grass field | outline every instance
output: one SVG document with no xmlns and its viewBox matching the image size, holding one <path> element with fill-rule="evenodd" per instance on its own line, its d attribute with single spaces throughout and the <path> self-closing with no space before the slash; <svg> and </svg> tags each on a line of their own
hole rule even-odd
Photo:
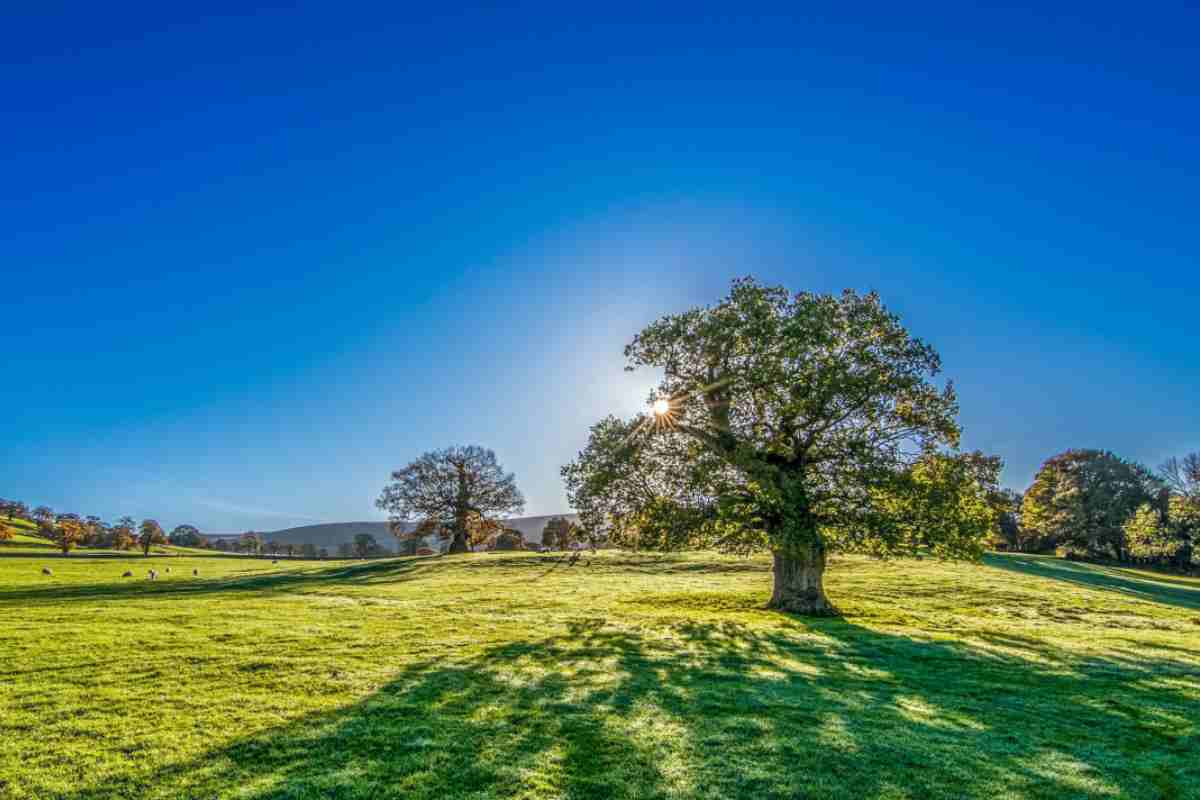
<svg viewBox="0 0 1200 800">
<path fill-rule="evenodd" d="M 8 526 L 13 532 L 11 537 L 0 541 L 0 556 L 17 554 L 24 555 L 37 555 L 43 553 L 60 553 L 59 548 L 54 542 L 36 534 L 37 526 L 28 520 L 15 519 L 0 519 L 0 523 Z M 183 547 L 169 544 L 154 544 L 150 552 L 155 555 L 192 555 L 218 557 L 225 554 L 200 548 Z M 120 551 L 101 548 L 77 547 L 72 552 L 75 558 L 102 555 L 130 556 L 138 552 L 137 548 L 127 551 Z"/>
<path fill-rule="evenodd" d="M 843 558 L 833 563 L 827 587 L 846 617 L 806 621 L 762 609 L 770 581 L 767 562 L 702 555 L 661 558 L 609 553 L 571 567 L 529 553 L 323 564 L 218 558 L 118 559 L 0 558 L 0 798 L 379 798 L 807 798 L 1200 797 L 1200 581 L 1023 556 L 990 556 L 981 566 Z M 131 564 L 140 577 L 150 563 L 173 571 L 157 582 L 118 577 Z"/>
</svg>

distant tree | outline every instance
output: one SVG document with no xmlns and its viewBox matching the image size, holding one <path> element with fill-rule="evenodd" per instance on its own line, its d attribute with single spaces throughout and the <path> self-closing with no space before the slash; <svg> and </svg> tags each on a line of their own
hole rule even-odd
<svg viewBox="0 0 1200 800">
<path fill-rule="evenodd" d="M 610 417 L 593 426 L 586 449 L 562 470 L 569 498 L 589 536 L 605 530 L 618 543 L 656 549 L 715 547 L 735 552 L 770 551 L 774 561 L 773 608 L 807 614 L 832 613 L 823 583 L 828 554 L 838 550 L 903 555 L 929 545 L 939 556 L 977 558 L 982 546 L 957 524 L 937 527 L 951 538 L 933 542 L 934 530 L 917 537 L 896 513 L 913 508 L 920 496 L 946 500 L 926 483 L 944 474 L 959 488 L 963 464 L 912 471 L 920 456 L 958 445 L 957 402 L 951 385 L 935 386 L 941 360 L 929 345 L 912 336 L 875 295 L 797 293 L 741 278 L 720 303 L 665 317 L 641 330 L 625 348 L 628 370 L 647 366 L 663 373 L 652 412 L 625 421 Z"/>
<path fill-rule="evenodd" d="M 68 554 L 81 541 L 87 536 L 87 528 L 85 523 L 73 514 L 65 514 L 58 517 L 48 528 L 49 537 L 59 548 L 64 556 Z"/>
<path fill-rule="evenodd" d="M 172 545 L 187 547 L 197 547 L 201 545 L 203 538 L 198 528 L 189 524 L 183 524 L 174 528 L 169 535 L 168 540 Z"/>
<path fill-rule="evenodd" d="M 1068 450 L 1047 460 L 1039 470 L 1023 498 L 1021 516 L 1023 528 L 1037 535 L 1045 543 L 1092 555 L 1108 555 L 1120 561 L 1126 557 L 1124 525 L 1141 505 L 1154 501 L 1160 487 L 1152 475 L 1142 466 L 1121 459 L 1109 452 L 1096 450 Z"/>
<path fill-rule="evenodd" d="M 276 540 L 269 540 L 266 545 L 266 551 L 272 554 L 279 554 L 283 548 L 282 544 Z"/>
<path fill-rule="evenodd" d="M 257 533 L 253 531 L 248 531 L 240 536 L 237 542 L 239 551 L 244 553 L 257 555 L 263 553 L 264 545 L 262 537 Z"/>
<path fill-rule="evenodd" d="M 228 552 L 232 546 L 227 538 L 217 538 L 214 543 L 215 549 L 222 552 Z"/>
<path fill-rule="evenodd" d="M 431 520 L 450 532 L 450 553 L 469 552 L 472 520 L 478 517 L 480 527 L 497 516 L 516 514 L 524 507 L 524 498 L 516 485 L 513 473 L 505 473 L 491 450 L 476 446 L 467 446 L 426 453 L 405 467 L 392 473 L 392 482 L 384 488 L 376 503 L 379 508 L 388 512 L 392 523 Z"/>
<path fill-rule="evenodd" d="M 11 540 L 14 536 L 14 528 L 5 522 L 0 522 L 0 541 L 4 541 Z"/>
<path fill-rule="evenodd" d="M 359 533 L 354 536 L 353 546 L 355 555 L 360 558 L 366 558 L 377 553 L 379 547 L 373 535 L 365 533 Z"/>
<path fill-rule="evenodd" d="M 104 547 L 109 544 L 111 537 L 109 529 L 102 519 L 94 515 L 89 515 L 84 519 L 85 527 L 85 535 L 81 543 L 83 546 L 92 547 Z"/>
<path fill-rule="evenodd" d="M 55 519 L 55 515 L 52 509 L 43 505 L 36 508 L 32 511 L 33 520 L 40 525 L 44 525 L 51 522 Z"/>
<path fill-rule="evenodd" d="M 154 544 L 163 544 L 167 539 L 161 526 L 156 520 L 150 519 L 146 519 L 140 524 L 139 531 L 138 542 L 143 551 L 144 556 L 148 556 L 149 551 Z"/>
<path fill-rule="evenodd" d="M 353 556 L 353 545 L 348 542 L 340 542 L 337 547 L 337 553 L 340 558 L 349 558 Z"/>
<path fill-rule="evenodd" d="M 0 514 L 11 520 L 28 518 L 29 514 L 28 509 L 24 503 L 18 501 L 8 500 L 0 500 Z"/>
<path fill-rule="evenodd" d="M 1022 494 L 1008 488 L 998 488 L 994 491 L 989 488 L 986 492 L 988 503 L 995 514 L 988 543 L 993 549 L 1012 551 L 1026 551 L 1028 544 L 1021 523 L 1021 514 Z"/>
<path fill-rule="evenodd" d="M 303 543 L 300 549 L 302 557 L 309 558 L 316 558 L 318 554 L 316 546 L 312 543 Z"/>
<path fill-rule="evenodd" d="M 319 553 L 319 557 L 322 561 L 329 557 L 329 552 L 327 548 L 321 547 Z"/>
<path fill-rule="evenodd" d="M 1200 499 L 1200 453 L 1191 453 L 1181 458 L 1171 458 L 1164 462 L 1159 471 L 1162 479 L 1173 493 L 1187 498 Z"/>
<path fill-rule="evenodd" d="M 520 531 L 512 529 L 506 529 L 497 535 L 495 542 L 495 550 L 507 551 L 520 550 L 524 548 L 524 538 Z"/>
<path fill-rule="evenodd" d="M 550 548 L 567 549 L 575 537 L 575 526 L 563 517 L 557 516 L 550 519 L 546 524 L 542 533 L 542 545 Z"/>
<path fill-rule="evenodd" d="M 1174 494 L 1166 497 L 1166 503 L 1143 504 L 1125 524 L 1124 529 L 1130 554 L 1136 558 L 1156 562 L 1166 562 L 1181 568 L 1188 568 L 1194 563 L 1200 563 L 1200 502 L 1200 498 Z"/>
<path fill-rule="evenodd" d="M 116 550 L 127 550 L 133 547 L 135 542 L 136 522 L 130 516 L 123 516 L 117 520 L 110 530 L 110 546 Z"/>
</svg>

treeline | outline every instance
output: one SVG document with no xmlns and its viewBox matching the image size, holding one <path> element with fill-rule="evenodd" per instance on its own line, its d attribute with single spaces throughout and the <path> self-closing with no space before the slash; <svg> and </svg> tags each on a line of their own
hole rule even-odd
<svg viewBox="0 0 1200 800">
<path fill-rule="evenodd" d="M 24 502 L 0 499 L 0 513 L 4 518 L 0 523 L 0 540 L 11 539 L 16 531 L 15 521 L 22 520 L 33 526 L 32 533 L 53 543 L 65 554 L 78 547 L 88 547 L 124 550 L 139 548 L 146 554 L 154 545 L 165 543 L 190 531 L 198 535 L 198 531 L 191 525 L 178 526 L 169 536 L 155 519 L 144 519 L 139 523 L 133 517 L 125 516 L 110 524 L 95 515 L 84 516 L 74 513 L 57 513 L 47 506 L 38 506 L 30 509 Z"/>
<path fill-rule="evenodd" d="M 1025 552 L 1055 552 L 1064 557 L 1109 560 L 1126 563 L 1165 566 L 1188 571 L 1200 565 L 1200 452 L 1166 461 L 1156 472 L 1105 450 L 1069 450 L 1046 460 L 1025 493 L 1004 492 L 996 544 L 1001 548 Z"/>
<path fill-rule="evenodd" d="M 145 519 L 140 522 L 126 515 L 110 523 L 95 515 L 83 516 L 73 513 L 57 513 L 47 506 L 28 507 L 24 502 L 0 499 L 0 541 L 11 540 L 19 528 L 32 527 L 26 531 L 51 542 L 65 554 L 79 547 L 124 551 L 139 549 L 147 556 L 154 545 L 168 544 L 176 546 L 251 555 L 286 555 L 291 557 L 328 558 L 329 550 L 310 544 L 292 545 L 266 539 L 260 534 L 251 530 L 236 537 L 207 537 L 194 525 L 180 524 L 167 533 L 156 519 Z M 25 526 L 15 525 L 19 521 L 25 521 Z"/>
<path fill-rule="evenodd" d="M 530 550 L 534 551 L 574 549 L 583 546 L 581 531 L 577 525 L 561 516 L 556 516 L 549 519 L 543 529 L 540 543 L 527 541 L 521 531 L 514 528 L 505 527 L 501 521 L 473 513 L 466 516 L 464 524 L 467 545 L 471 551 L 480 552 Z M 405 522 L 394 520 L 391 524 L 392 530 L 398 541 L 400 555 L 432 555 L 436 552 L 423 543 L 431 536 L 445 543 L 454 537 L 454 524 L 428 517 L 409 531 Z"/>
</svg>

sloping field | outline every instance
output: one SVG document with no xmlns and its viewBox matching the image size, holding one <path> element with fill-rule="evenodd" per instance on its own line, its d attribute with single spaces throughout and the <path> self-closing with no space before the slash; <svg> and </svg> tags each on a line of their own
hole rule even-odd
<svg viewBox="0 0 1200 800">
<path fill-rule="evenodd" d="M 492 554 L 340 564 L 178 557 L 159 581 L 118 577 L 130 565 L 142 576 L 148 562 L 136 558 L 71 561 L 37 557 L 0 559 L 0 742 L 0 797 L 9 798 L 503 798 L 795 798 L 1200 797 L 1200 581 L 1023 556 L 991 556 L 982 566 L 848 558 L 835 561 L 827 583 L 845 618 L 806 621 L 763 610 L 770 579 L 767 562 L 697 554 L 665 559 L 606 552 L 584 564 L 529 554 Z"/>
</svg>

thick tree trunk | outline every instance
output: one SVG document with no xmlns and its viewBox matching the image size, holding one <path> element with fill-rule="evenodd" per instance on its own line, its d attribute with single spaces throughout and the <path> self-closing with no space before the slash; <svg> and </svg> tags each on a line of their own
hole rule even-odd
<svg viewBox="0 0 1200 800">
<path fill-rule="evenodd" d="M 826 597 L 823 587 L 823 575 L 825 568 L 825 554 L 823 548 L 818 545 L 795 552 L 774 551 L 774 587 L 769 607 L 789 613 L 820 616 L 832 616 L 838 613 Z"/>
<path fill-rule="evenodd" d="M 470 552 L 466 531 L 455 531 L 448 550 L 448 554 L 465 553 Z"/>
</svg>

